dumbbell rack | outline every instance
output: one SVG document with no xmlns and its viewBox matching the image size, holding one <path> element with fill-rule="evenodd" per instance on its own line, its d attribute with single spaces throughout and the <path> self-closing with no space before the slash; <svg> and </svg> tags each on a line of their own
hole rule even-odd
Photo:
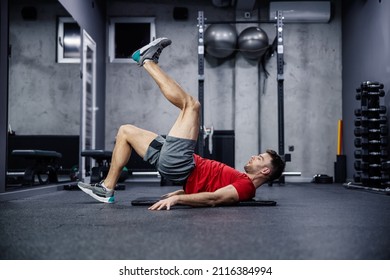
<svg viewBox="0 0 390 280">
<path fill-rule="evenodd" d="M 361 104 L 360 108 L 355 110 L 355 127 L 354 132 L 355 136 L 354 145 L 357 148 L 354 153 L 355 158 L 354 167 L 356 171 L 354 175 L 354 182 L 358 185 L 376 190 L 390 191 L 390 161 L 388 161 L 388 152 L 387 148 L 388 144 L 388 130 L 386 112 L 387 108 L 381 104 L 381 99 L 385 94 L 384 87 L 382 83 L 366 81 L 360 84 L 360 88 L 356 89 L 356 98 Z"/>
</svg>

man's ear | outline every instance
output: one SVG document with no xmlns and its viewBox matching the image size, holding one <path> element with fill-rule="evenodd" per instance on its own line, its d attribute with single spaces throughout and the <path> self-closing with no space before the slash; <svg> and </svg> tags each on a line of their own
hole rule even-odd
<svg viewBox="0 0 390 280">
<path fill-rule="evenodd" d="M 269 175 L 271 171 L 269 167 L 263 167 L 261 170 L 261 174 L 267 176 Z"/>
</svg>

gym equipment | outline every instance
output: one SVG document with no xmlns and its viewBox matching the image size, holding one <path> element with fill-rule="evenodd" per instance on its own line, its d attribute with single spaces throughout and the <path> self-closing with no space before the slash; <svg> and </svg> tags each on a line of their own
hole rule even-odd
<svg viewBox="0 0 390 280">
<path fill-rule="evenodd" d="M 371 169 L 375 169 L 380 168 L 381 170 L 382 166 L 383 165 L 377 164 L 370 164 L 366 162 L 363 162 L 359 160 L 357 162 L 356 160 L 354 164 L 355 170 L 360 171 L 367 171 Z"/>
<path fill-rule="evenodd" d="M 281 157 L 283 157 L 286 162 L 291 160 L 291 154 L 285 154 L 284 129 L 284 56 L 283 27 L 283 19 L 284 19 L 282 11 L 277 11 L 275 18 L 276 24 L 276 36 L 271 47 L 269 45 L 270 55 L 276 51 L 277 57 L 277 82 L 278 104 L 278 152 Z M 205 24 L 206 22 L 203 11 L 198 11 L 198 25 L 197 23 L 198 31 L 198 99 L 201 104 L 204 104 L 204 78 L 205 80 L 204 69 L 205 29 Z M 198 141 L 198 152 L 200 156 L 204 156 L 205 143 L 204 116 L 204 106 L 202 106 L 199 119 L 200 119 L 200 127 Z M 227 24 L 232 23 L 237 24 L 242 23 L 246 24 L 251 23 L 259 24 L 265 21 L 251 21 L 246 20 L 244 21 L 231 21 L 217 22 L 207 21 L 208 24 Z M 282 185 L 285 181 L 285 174 L 279 178 L 278 182 Z M 264 22 L 270 23 L 268 20 Z M 272 185 L 272 181 L 268 184 Z"/>
<path fill-rule="evenodd" d="M 243 56 L 249 59 L 260 59 L 265 53 L 269 46 L 269 42 L 268 37 L 265 31 L 258 27 L 248 27 L 241 32 L 238 38 L 238 45 L 239 49 Z"/>
<path fill-rule="evenodd" d="M 107 175 L 110 165 L 112 156 L 112 152 L 111 151 L 99 150 L 85 150 L 81 152 L 81 156 L 84 157 L 90 157 L 94 159 L 96 163 L 96 166 L 91 168 L 91 175 L 90 182 L 93 183 L 97 183 L 103 180 Z M 123 182 L 127 179 L 129 174 L 128 171 L 127 167 L 124 167 L 120 175 L 118 182 Z"/>
<path fill-rule="evenodd" d="M 371 191 L 379 193 L 384 193 L 388 195 L 390 195 L 390 187 L 385 188 L 369 187 L 363 185 L 359 182 L 354 183 L 350 182 L 343 184 L 344 187 L 348 189 L 356 189 L 360 190 Z M 384 185 L 386 185 L 390 186 L 390 182 L 385 182 Z"/>
<path fill-rule="evenodd" d="M 386 174 L 382 174 L 379 176 L 371 176 L 367 174 L 362 172 L 357 172 L 359 173 L 354 174 L 354 178 L 355 182 L 360 182 L 364 184 L 372 183 L 375 182 L 378 184 L 382 183 L 380 182 L 385 182 L 389 180 L 390 180 L 390 176 Z"/>
<path fill-rule="evenodd" d="M 373 128 L 359 127 L 355 128 L 354 132 L 355 136 L 361 136 L 371 134 L 379 134 L 383 136 L 387 136 L 388 133 L 388 129 L 386 125 L 382 125 L 378 128 Z"/>
<path fill-rule="evenodd" d="M 374 145 L 387 146 L 388 142 L 388 139 L 385 137 L 381 137 L 380 139 L 376 140 L 370 140 L 366 138 L 355 138 L 354 142 L 355 146 L 355 147 L 360 148 L 362 147 L 365 148 L 369 147 L 369 145 Z"/>
<path fill-rule="evenodd" d="M 214 57 L 219 58 L 225 58 L 231 55 L 235 52 L 237 43 L 237 33 L 235 28 L 229 24 L 211 24 L 206 30 L 204 36 L 204 42 L 207 54 L 209 54 Z"/>
<path fill-rule="evenodd" d="M 364 150 L 355 150 L 354 154 L 356 159 L 362 159 L 366 161 L 368 161 L 371 159 L 376 157 L 381 158 L 387 158 L 388 154 L 387 150 L 373 151 L 371 151 L 363 149 Z"/>
<path fill-rule="evenodd" d="M 332 184 L 333 182 L 333 177 L 329 176 L 325 174 L 317 174 L 313 176 L 312 183 L 321 184 Z"/>
<path fill-rule="evenodd" d="M 367 81 L 360 84 L 360 88 L 356 89 L 356 98 L 360 103 L 360 108 L 355 109 L 355 114 L 358 118 L 355 119 L 355 126 L 354 133 L 356 137 L 354 141 L 355 148 L 360 148 L 354 152 L 355 159 L 357 159 L 354 163 L 354 167 L 357 172 L 353 176 L 354 182 L 365 187 L 379 189 L 390 189 L 388 170 L 388 152 L 387 148 L 388 142 L 387 136 L 388 134 L 387 117 L 383 115 L 386 114 L 387 110 L 386 106 L 381 105 L 381 99 L 385 94 L 383 83 Z"/>
<path fill-rule="evenodd" d="M 355 116 L 367 116 L 371 113 L 386 114 L 387 108 L 384 106 L 376 107 L 372 108 L 368 108 L 365 106 L 360 107 L 362 108 L 355 109 Z"/>
<path fill-rule="evenodd" d="M 92 167 L 90 176 L 91 174 L 90 182 L 93 183 L 97 183 L 101 181 L 107 175 L 112 155 L 112 151 L 98 150 L 85 150 L 81 152 L 81 156 L 84 157 L 89 157 L 93 158 L 96 162 L 97 166 L 93 167 Z"/>
<path fill-rule="evenodd" d="M 380 118 L 379 119 L 375 118 L 371 118 L 363 117 L 355 119 L 355 126 L 362 126 L 366 127 L 367 126 L 371 123 L 386 124 L 387 122 L 387 117 L 385 116 L 380 116 Z"/>
<path fill-rule="evenodd" d="M 56 183 L 58 182 L 58 177 L 57 172 L 59 168 L 58 160 L 62 157 L 62 154 L 55 151 L 41 150 L 12 150 L 12 156 L 25 158 L 25 159 L 33 161 L 31 165 L 26 168 L 23 175 L 23 185 L 33 185 L 35 182 L 35 176 L 37 177 L 39 184 Z M 42 177 L 45 176 L 46 178 Z"/>
<path fill-rule="evenodd" d="M 240 206 L 238 207 L 245 206 L 255 207 L 264 206 L 276 206 L 278 202 L 274 201 L 266 200 L 261 200 L 257 198 L 253 198 L 252 200 L 238 202 L 238 203 L 230 205 L 221 205 L 217 207 L 235 207 Z M 154 204 L 162 199 L 161 197 L 141 197 L 132 201 L 131 204 L 134 206 L 150 206 Z M 178 204 L 178 206 L 184 206 L 179 204 Z"/>
<path fill-rule="evenodd" d="M 359 100 L 361 100 L 362 97 L 371 96 L 376 96 L 383 97 L 385 94 L 384 90 L 380 90 L 376 92 L 377 91 L 372 92 L 364 90 L 365 91 L 360 91 L 360 89 L 356 95 L 356 99 Z"/>
<path fill-rule="evenodd" d="M 339 119 L 338 124 L 338 128 L 337 145 L 337 149 L 336 162 L 334 162 L 334 175 L 335 179 L 334 182 L 337 183 L 344 183 L 346 180 L 346 156 L 342 154 L 342 150 L 343 134 L 342 135 L 343 127 L 343 121 Z"/>
</svg>

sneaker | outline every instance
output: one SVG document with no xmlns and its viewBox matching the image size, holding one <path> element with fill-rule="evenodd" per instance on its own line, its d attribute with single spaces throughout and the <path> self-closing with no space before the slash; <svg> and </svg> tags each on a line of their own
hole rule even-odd
<svg viewBox="0 0 390 280">
<path fill-rule="evenodd" d="M 109 203 L 114 203 L 115 199 L 114 198 L 114 190 L 108 190 L 101 185 L 101 183 L 97 183 L 92 185 L 81 182 L 78 182 L 78 186 L 81 190 L 100 202 Z"/>
<path fill-rule="evenodd" d="M 147 45 L 136 51 L 132 54 L 132 59 L 137 62 L 140 67 L 144 64 L 145 60 L 151 60 L 157 63 L 160 55 L 163 49 L 171 44 L 171 40 L 167 38 L 158 38 Z"/>
</svg>

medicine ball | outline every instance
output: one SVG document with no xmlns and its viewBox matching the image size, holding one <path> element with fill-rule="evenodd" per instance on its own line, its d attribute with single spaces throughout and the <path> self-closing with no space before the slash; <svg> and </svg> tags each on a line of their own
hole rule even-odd
<svg viewBox="0 0 390 280">
<path fill-rule="evenodd" d="M 249 59 L 257 59 L 261 58 L 266 51 L 269 46 L 269 42 L 268 37 L 264 30 L 258 27 L 249 27 L 241 32 L 238 38 L 238 45 L 239 49 L 243 56 Z"/>
<path fill-rule="evenodd" d="M 231 55 L 236 50 L 237 40 L 237 34 L 236 29 L 232 26 L 228 24 L 211 24 L 206 30 L 204 36 L 204 41 L 205 45 L 206 53 L 214 57 L 219 58 L 225 58 Z"/>
</svg>

